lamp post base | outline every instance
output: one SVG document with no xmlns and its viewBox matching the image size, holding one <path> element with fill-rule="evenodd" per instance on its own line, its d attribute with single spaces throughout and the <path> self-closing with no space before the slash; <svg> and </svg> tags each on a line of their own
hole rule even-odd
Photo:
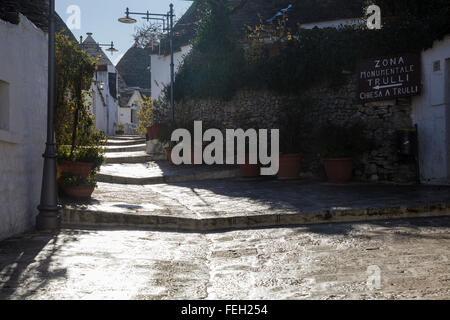
<svg viewBox="0 0 450 320">
<path fill-rule="evenodd" d="M 36 229 L 41 231 L 46 230 L 56 230 L 60 228 L 61 224 L 61 217 L 59 213 L 58 212 L 58 208 L 47 208 L 43 209 L 42 207 L 39 207 L 40 212 L 36 218 Z"/>
</svg>

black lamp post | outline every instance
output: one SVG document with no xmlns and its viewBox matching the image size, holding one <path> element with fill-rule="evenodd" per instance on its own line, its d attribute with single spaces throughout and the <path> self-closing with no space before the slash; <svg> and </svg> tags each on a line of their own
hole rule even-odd
<svg viewBox="0 0 450 320">
<path fill-rule="evenodd" d="M 144 15 L 143 19 L 150 20 L 156 20 L 163 21 L 163 30 L 169 32 L 170 46 L 171 61 L 170 66 L 171 88 L 170 93 L 170 103 L 172 114 L 172 121 L 176 120 L 175 119 L 174 102 L 174 63 L 173 40 L 173 19 L 174 15 L 173 10 L 173 4 L 170 4 L 170 11 L 166 14 L 160 14 L 150 13 L 148 10 L 146 13 L 132 12 L 129 11 L 129 8 L 127 8 L 125 13 L 125 17 L 119 18 L 119 22 L 128 24 L 132 24 L 137 22 L 137 20 L 129 16 L 132 14 L 135 15 Z M 166 21 L 168 27 L 166 30 L 165 26 Z"/>
<path fill-rule="evenodd" d="M 96 46 L 101 47 L 108 47 L 108 48 L 104 50 L 107 51 L 112 55 L 116 52 L 118 52 L 118 51 L 114 46 L 114 42 L 112 40 L 110 44 L 107 44 L 95 43 Z M 79 46 L 82 51 L 87 45 L 83 43 L 83 38 L 84 37 L 80 36 L 80 44 Z M 88 33 L 88 35 L 93 35 L 90 33 Z"/>
<path fill-rule="evenodd" d="M 49 15 L 48 36 L 49 40 L 48 49 L 48 88 L 47 133 L 47 138 L 46 147 L 44 155 L 44 163 L 40 203 L 38 207 L 39 213 L 36 219 L 36 228 L 39 230 L 54 230 L 59 228 L 61 219 L 58 212 L 57 193 L 57 179 L 56 162 L 57 158 L 56 149 L 54 121 L 55 107 L 56 72 L 55 49 L 55 0 L 49 0 Z"/>
</svg>

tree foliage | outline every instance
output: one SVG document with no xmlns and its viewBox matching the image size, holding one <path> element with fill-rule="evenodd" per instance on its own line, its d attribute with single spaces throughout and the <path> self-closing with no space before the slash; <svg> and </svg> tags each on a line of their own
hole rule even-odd
<svg viewBox="0 0 450 320">
<path fill-rule="evenodd" d="M 68 37 L 62 34 L 57 34 L 56 39 L 56 76 L 57 74 L 56 94 L 55 134 L 59 157 L 72 160 L 96 160 L 100 152 L 99 148 L 104 142 L 105 138 L 95 127 L 94 115 L 90 111 L 90 104 L 89 99 L 91 95 L 90 89 L 96 67 L 96 61 L 90 58 L 87 53 L 81 50 L 76 42 L 69 41 Z"/>
<path fill-rule="evenodd" d="M 203 16 L 193 43 L 192 51 L 189 53 L 180 67 L 175 80 L 175 98 L 179 99 L 184 97 L 199 98 L 207 96 L 225 99 L 231 98 L 230 93 L 235 91 L 239 87 L 239 83 L 235 80 L 239 79 L 241 67 L 244 62 L 242 49 L 238 44 L 236 40 L 236 35 L 232 27 L 230 16 L 230 8 L 227 0 L 205 0 L 207 5 L 203 12 Z"/>
<path fill-rule="evenodd" d="M 161 31 L 161 27 L 155 23 L 148 23 L 141 27 L 137 27 L 133 36 L 136 45 L 140 48 L 151 48 L 157 45 L 163 37 L 165 35 Z"/>
<path fill-rule="evenodd" d="M 154 116 L 154 107 L 153 98 L 144 96 L 142 100 L 140 101 L 139 102 L 141 106 L 139 112 L 138 111 L 139 122 L 137 130 L 137 133 L 141 136 L 145 137 L 145 136 L 147 132 L 147 127 L 149 127 L 153 125 L 155 121 Z"/>
<path fill-rule="evenodd" d="M 320 85 L 334 86 L 343 82 L 344 73 L 355 71 L 357 60 L 395 54 L 417 52 L 432 47 L 434 41 L 442 39 L 445 35 L 450 34 L 450 6 L 448 0 L 401 0 L 397 1 L 381 0 L 368 0 L 367 5 L 374 3 L 381 5 L 383 29 L 379 30 L 370 30 L 364 25 L 320 29 L 316 28 L 310 30 L 297 28 L 293 30 L 289 29 L 286 22 L 289 16 L 285 16 L 271 24 L 264 23 L 249 29 L 245 37 L 233 32 L 226 0 L 206 0 L 209 4 L 209 9 L 205 11 L 191 53 L 185 60 L 176 77 L 175 86 L 175 95 L 176 99 L 189 98 L 231 98 L 238 88 L 270 90 L 282 93 L 301 93 L 313 86 Z"/>
</svg>

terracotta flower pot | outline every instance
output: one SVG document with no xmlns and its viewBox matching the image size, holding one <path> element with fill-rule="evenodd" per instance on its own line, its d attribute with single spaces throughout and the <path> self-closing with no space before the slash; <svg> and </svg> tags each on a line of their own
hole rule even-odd
<svg viewBox="0 0 450 320">
<path fill-rule="evenodd" d="M 147 127 L 147 132 L 149 140 L 157 139 L 159 135 L 160 125 L 152 125 L 154 126 Z"/>
<path fill-rule="evenodd" d="M 255 164 L 250 164 L 248 155 L 247 155 L 245 160 L 245 164 L 241 164 L 239 165 L 241 170 L 242 177 L 249 177 L 247 178 L 254 177 L 259 177 L 260 175 L 260 170 L 261 166 L 259 163 Z"/>
<path fill-rule="evenodd" d="M 75 200 L 81 201 L 85 201 L 90 199 L 93 192 L 94 192 L 95 188 L 94 186 L 68 186 L 63 188 L 66 195 L 71 198 Z"/>
<path fill-rule="evenodd" d="M 70 172 L 74 174 L 79 175 L 83 178 L 87 179 L 89 175 L 94 166 L 94 163 L 82 162 L 75 162 L 64 160 L 58 165 L 57 172 L 57 178 L 59 179 L 63 171 L 64 172 Z"/>
<path fill-rule="evenodd" d="M 292 180 L 297 179 L 299 178 L 300 170 L 300 160 L 301 158 L 299 154 L 280 154 L 279 163 L 278 179 L 283 180 Z"/>
<path fill-rule="evenodd" d="M 353 162 L 352 158 L 335 158 L 333 159 L 324 159 L 324 165 L 325 169 L 329 182 L 340 184 L 344 184 L 349 182 L 352 176 Z"/>
</svg>

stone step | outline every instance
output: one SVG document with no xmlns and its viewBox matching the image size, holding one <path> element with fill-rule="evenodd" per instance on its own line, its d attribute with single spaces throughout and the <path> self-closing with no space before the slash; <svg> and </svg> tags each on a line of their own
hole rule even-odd
<svg viewBox="0 0 450 320">
<path fill-rule="evenodd" d="M 429 218 L 440 217 L 450 217 L 449 211 L 435 212 L 413 212 L 406 215 L 398 210 L 395 214 L 381 210 L 375 212 L 375 216 L 370 216 L 374 213 L 365 213 L 358 215 L 350 212 L 336 213 L 330 218 L 324 218 L 328 213 L 322 212 L 303 214 L 299 213 L 287 215 L 271 214 L 258 214 L 247 216 L 237 216 L 209 217 L 203 218 L 157 214 L 151 211 L 139 211 L 135 210 L 137 206 L 130 205 L 126 213 L 113 210 L 100 211 L 92 210 L 70 206 L 66 206 L 60 211 L 61 215 L 62 225 L 66 227 L 77 227 L 81 226 L 90 227 L 108 226 L 113 227 L 148 228 L 152 230 L 168 231 L 205 232 L 209 232 L 235 230 L 243 230 L 253 228 L 264 228 L 297 227 L 301 225 L 314 225 L 336 223 L 364 222 L 391 219 Z M 112 207 L 118 204 L 110 204 Z"/>
<path fill-rule="evenodd" d="M 114 152 L 128 152 L 141 151 L 145 151 L 146 149 L 146 144 L 137 144 L 137 145 L 117 146 L 108 146 L 104 149 L 107 153 Z"/>
<path fill-rule="evenodd" d="M 302 182 L 220 180 L 189 183 L 177 183 L 140 186 L 136 185 L 120 185 L 100 183 L 89 202 L 75 203 L 62 199 L 62 223 L 66 226 L 118 226 L 122 227 L 151 228 L 157 230 L 172 230 L 200 232 L 267 227 L 275 227 L 344 222 L 369 221 L 404 218 L 450 216 L 450 198 L 445 201 L 440 200 L 448 190 L 436 191 L 437 195 L 432 194 L 421 202 L 412 203 L 402 198 L 406 194 L 417 192 L 407 187 L 405 192 L 397 198 L 389 192 L 380 191 L 386 201 L 380 201 L 380 195 L 372 195 L 372 188 L 361 185 L 349 186 L 347 197 L 359 199 L 361 195 L 354 194 L 355 189 L 364 191 L 364 205 L 348 206 L 335 206 L 340 202 L 335 195 L 320 193 L 325 189 L 331 189 L 342 192 L 342 186 L 334 186 L 327 184 L 309 184 Z M 312 197 L 309 192 L 312 189 L 319 193 Z M 400 189 L 378 186 L 390 191 Z M 372 206 L 376 202 L 382 206 Z"/>
<path fill-rule="evenodd" d="M 109 152 L 105 154 L 106 161 L 105 162 L 106 164 L 137 163 L 145 163 L 152 160 L 150 156 L 144 151 L 134 151 L 132 152 Z"/>
<path fill-rule="evenodd" d="M 283 181 L 259 178 L 254 180 L 236 179 L 212 180 L 145 185 L 124 185 L 99 182 L 90 200 L 86 202 L 76 202 L 61 198 L 62 210 L 62 220 L 65 225 L 85 225 L 90 226 L 111 225 L 127 227 L 147 227 L 157 229 L 172 229 L 196 231 L 209 231 L 257 227 L 276 227 L 292 225 L 358 221 L 367 221 L 400 218 L 450 216 L 450 188 L 442 186 L 408 186 L 362 183 L 351 183 L 347 185 L 337 185 L 311 180 Z"/>
<path fill-rule="evenodd" d="M 118 136 L 114 136 L 108 137 L 108 139 L 117 140 L 129 141 L 130 140 L 138 140 L 143 139 L 143 137 L 136 135 L 116 135 Z"/>
<path fill-rule="evenodd" d="M 129 140 L 124 140 L 108 139 L 106 146 L 127 146 L 134 145 L 145 144 L 147 140 L 143 139 Z"/>
<path fill-rule="evenodd" d="M 147 185 L 165 183 L 170 183 L 192 181 L 197 181 L 215 179 L 224 179 L 241 177 L 241 172 L 239 168 L 235 166 L 191 166 L 193 165 L 177 166 L 171 165 L 166 161 L 152 161 L 144 164 L 138 163 L 106 164 L 102 166 L 100 171 L 96 178 L 98 182 L 112 183 L 116 184 Z"/>
</svg>

